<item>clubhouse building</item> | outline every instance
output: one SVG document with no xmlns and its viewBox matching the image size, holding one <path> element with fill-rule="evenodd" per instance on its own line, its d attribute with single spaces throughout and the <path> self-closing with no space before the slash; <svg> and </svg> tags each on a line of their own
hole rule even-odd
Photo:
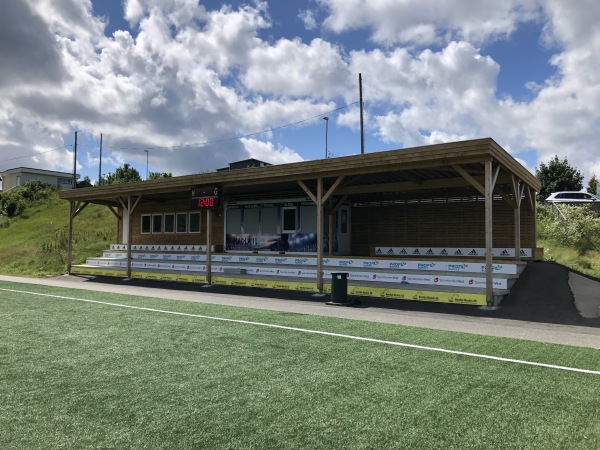
<svg viewBox="0 0 600 450">
<path fill-rule="evenodd" d="M 59 196 L 70 203 L 68 273 L 295 290 L 326 293 L 331 289 L 332 274 L 345 273 L 349 295 L 382 297 L 387 299 L 428 301 L 495 306 L 506 296 L 530 260 L 541 259 L 541 249 L 536 249 L 536 194 L 540 189 L 539 181 L 491 138 L 480 139 L 279 165 L 262 164 L 258 161 L 225 170 L 163 179 L 62 191 Z M 113 212 L 118 228 L 118 240 L 101 255 L 90 255 L 85 264 L 72 265 L 72 233 L 79 213 L 89 204 L 104 205 Z"/>
</svg>

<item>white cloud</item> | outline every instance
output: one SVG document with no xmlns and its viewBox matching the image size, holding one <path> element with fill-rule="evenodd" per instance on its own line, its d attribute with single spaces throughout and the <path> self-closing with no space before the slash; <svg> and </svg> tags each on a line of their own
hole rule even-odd
<svg viewBox="0 0 600 450">
<path fill-rule="evenodd" d="M 349 30 L 365 28 L 371 30 L 371 39 L 379 44 L 390 45 L 398 43 L 423 45 L 442 44 L 458 39 L 472 42 L 476 44 L 489 40 L 509 35 L 521 21 L 528 20 L 537 15 L 537 0 L 512 0 L 488 2 L 477 0 L 429 0 L 409 1 L 369 0 L 368 2 L 360 0 L 318 0 L 330 13 L 323 23 L 326 27 L 337 33 L 342 33 Z"/>
<path fill-rule="evenodd" d="M 510 0 L 503 2 L 413 0 L 317 0 L 327 12 L 325 35 L 310 41 L 273 37 L 267 2 L 256 2 L 234 9 L 226 5 L 211 11 L 194 0 L 125 0 L 123 13 L 133 28 L 105 36 L 105 23 L 93 14 L 90 0 L 8 2 L 0 19 L 0 42 L 14 42 L 4 53 L 0 72 L 0 168 L 35 164 L 64 171 L 72 168 L 70 148 L 57 152 L 43 153 L 64 146 L 63 137 L 76 129 L 94 136 L 104 133 L 108 165 L 133 161 L 145 168 L 145 148 L 150 148 L 150 170 L 180 174 L 210 170 L 250 156 L 270 162 L 289 162 L 301 157 L 293 148 L 278 145 L 270 131 L 240 140 L 230 137 L 247 135 L 324 114 L 357 99 L 356 76 L 363 73 L 366 130 L 393 148 L 489 135 L 515 154 L 536 150 L 540 162 L 559 154 L 587 175 L 600 171 L 600 152 L 596 141 L 600 131 L 600 27 L 600 5 L 591 0 L 581 0 L 581 8 L 560 0 Z M 559 49 L 552 60 L 557 76 L 529 84 L 533 100 L 525 102 L 495 96 L 500 65 L 482 52 L 478 46 L 507 36 L 523 23 L 533 19 L 544 22 L 544 39 Z M 354 106 L 335 116 L 336 127 L 358 130 L 358 108 Z M 342 38 L 352 29 L 367 30 L 373 40 L 369 46 L 352 46 Z M 315 15 L 306 8 L 299 15 L 307 29 L 317 25 Z M 91 153 L 79 162 L 91 168 L 96 162 L 95 149 L 85 149 Z M 40 153 L 34 159 L 12 160 L 13 156 Z"/>
<path fill-rule="evenodd" d="M 306 29 L 308 30 L 312 30 L 316 28 L 317 26 L 317 22 L 313 11 L 308 9 L 304 10 L 301 10 L 299 14 L 298 13 L 298 18 L 303 22 Z"/>
<path fill-rule="evenodd" d="M 251 157 L 259 160 L 273 164 L 280 164 L 303 161 L 303 158 L 292 149 L 280 145 L 276 146 L 271 142 L 267 142 L 254 139 L 242 138 L 241 141 Z"/>
<path fill-rule="evenodd" d="M 249 64 L 243 79 L 247 87 L 253 91 L 285 97 L 305 96 L 314 97 L 332 97 L 348 86 L 349 80 L 346 64 L 337 48 L 331 44 L 321 39 L 313 39 L 308 46 L 297 39 L 291 41 L 283 38 L 273 45 L 264 44 L 253 49 L 250 55 Z"/>
</svg>

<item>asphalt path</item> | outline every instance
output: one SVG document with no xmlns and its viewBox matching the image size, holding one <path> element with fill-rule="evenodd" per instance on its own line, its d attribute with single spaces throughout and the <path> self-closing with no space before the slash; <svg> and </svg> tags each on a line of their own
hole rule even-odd
<svg viewBox="0 0 600 450">
<path fill-rule="evenodd" d="M 514 338 L 542 342 L 595 348 L 600 350 L 600 318 L 594 316 L 600 304 L 600 282 L 571 272 L 564 267 L 551 263 L 536 263 L 529 266 L 511 293 L 497 309 L 491 310 L 472 306 L 366 298 L 361 298 L 360 303 L 352 307 L 332 306 L 325 304 L 330 300 L 329 296 L 320 297 L 301 292 L 266 290 L 226 286 L 201 287 L 187 283 L 161 282 L 146 280 L 125 280 L 107 277 L 65 276 L 42 279 L 0 276 L 0 280 L 50 286 L 186 301 L 351 319 L 493 336 Z"/>
</svg>

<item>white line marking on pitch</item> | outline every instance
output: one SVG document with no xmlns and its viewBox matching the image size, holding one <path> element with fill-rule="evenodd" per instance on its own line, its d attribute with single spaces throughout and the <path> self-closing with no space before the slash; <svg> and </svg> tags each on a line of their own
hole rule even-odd
<svg viewBox="0 0 600 450">
<path fill-rule="evenodd" d="M 440 348 L 369 338 L 323 331 L 305 329 L 294 327 L 250 321 L 224 318 L 164 310 L 114 303 L 49 294 L 0 288 L 0 291 L 4 291 L 77 301 L 124 308 L 153 312 L 227 322 L 251 325 L 307 333 L 355 340 L 396 346 L 415 349 L 432 351 L 456 355 L 466 356 L 483 359 L 527 365 L 596 375 L 600 375 L 600 371 L 584 369 L 541 363 L 474 353 L 451 350 Z"/>
</svg>

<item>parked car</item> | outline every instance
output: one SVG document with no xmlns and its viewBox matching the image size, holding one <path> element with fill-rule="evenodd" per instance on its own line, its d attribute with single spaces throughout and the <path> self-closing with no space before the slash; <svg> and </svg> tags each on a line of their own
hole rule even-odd
<svg viewBox="0 0 600 450">
<path fill-rule="evenodd" d="M 600 202 L 600 198 L 592 194 L 586 192 L 566 191 L 561 192 L 555 192 L 550 195 L 545 201 L 547 203 L 587 203 Z"/>
</svg>

